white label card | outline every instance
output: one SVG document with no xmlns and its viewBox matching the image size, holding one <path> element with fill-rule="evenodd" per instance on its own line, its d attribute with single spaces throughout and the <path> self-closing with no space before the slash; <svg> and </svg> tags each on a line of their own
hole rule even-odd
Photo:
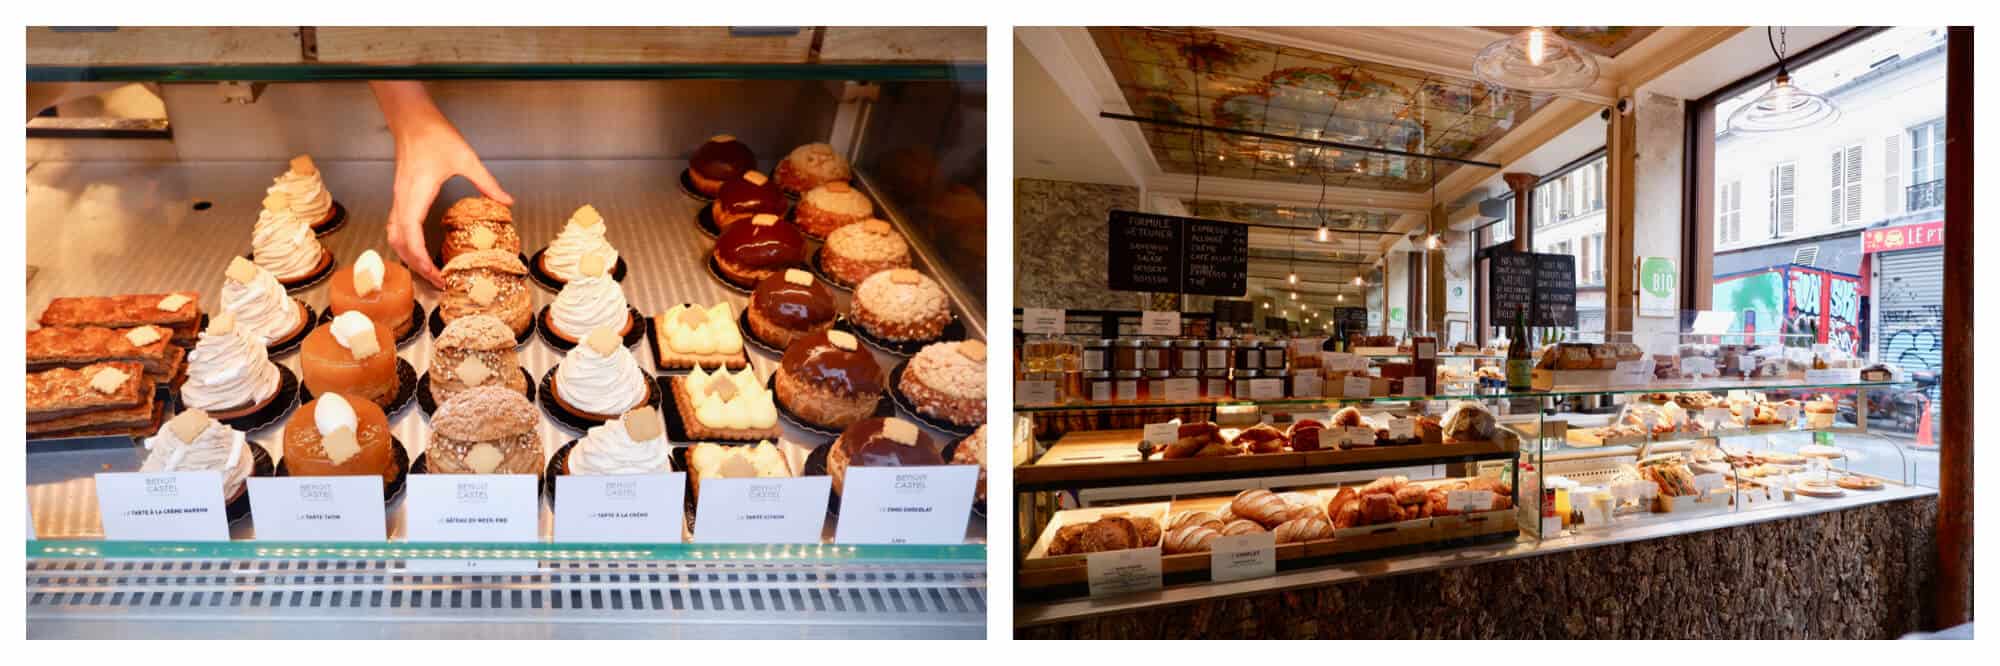
<svg viewBox="0 0 2000 666">
<path fill-rule="evenodd" d="M 835 542 L 843 544 L 960 544 L 965 540 L 979 469 L 975 464 L 914 467 L 849 467 L 845 478 L 840 517 L 836 525 Z"/>
<path fill-rule="evenodd" d="M 1062 309 L 1034 308 L 1024 308 L 1022 317 L 1023 333 L 1058 336 L 1066 334 L 1066 311 Z"/>
<path fill-rule="evenodd" d="M 166 541 L 228 541 L 230 537 L 222 489 L 222 474 L 214 471 L 164 473 L 101 473 L 96 475 L 96 489 L 104 534 L 107 540 Z"/>
<path fill-rule="evenodd" d="M 1157 547 L 1090 553 L 1086 555 L 1089 590 L 1090 597 L 1109 596 L 1156 590 L 1162 587 L 1161 550 Z"/>
<path fill-rule="evenodd" d="M 1258 378 L 1250 380 L 1251 395 L 1249 397 L 1253 400 L 1275 400 L 1285 398 L 1283 380 L 1276 378 Z"/>
<path fill-rule="evenodd" d="M 1733 416 L 1730 410 L 1725 407 L 1706 407 L 1702 411 L 1700 419 L 1714 425 L 1723 425 L 1731 423 Z"/>
<path fill-rule="evenodd" d="M 1718 473 L 1705 473 L 1694 475 L 1693 484 L 1698 495 L 1705 495 L 1723 487 L 1725 483 L 1723 476 Z"/>
<path fill-rule="evenodd" d="M 1421 396 L 1426 395 L 1427 382 L 1424 378 L 1418 377 L 1405 377 L 1402 382 L 1402 386 L 1403 390 L 1402 395 L 1407 397 L 1414 396 Z"/>
<path fill-rule="evenodd" d="M 1704 376 L 1717 374 L 1714 359 L 1700 356 L 1688 356 L 1680 358 L 1680 371 L 1683 376 Z"/>
<path fill-rule="evenodd" d="M 256 518 L 256 539 L 263 541 L 383 542 L 387 540 L 382 478 L 376 475 L 358 476 L 253 477 L 247 480 L 253 514 Z"/>
<path fill-rule="evenodd" d="M 1614 372 L 1614 382 L 1621 385 L 1639 385 L 1648 384 L 1653 378 L 1654 365 L 1651 361 L 1644 359 L 1639 360 L 1619 361 Z"/>
<path fill-rule="evenodd" d="M 1493 492 L 1486 490 L 1454 490 L 1447 492 L 1446 503 L 1448 509 L 1461 512 L 1479 512 L 1491 510 L 1495 496 Z"/>
<path fill-rule="evenodd" d="M 1414 344 L 1415 360 L 1430 360 L 1435 358 L 1437 354 L 1436 342 L 1423 341 Z"/>
<path fill-rule="evenodd" d="M 1342 385 L 1342 397 L 1349 398 L 1366 398 L 1371 397 L 1372 389 L 1372 380 L 1367 376 L 1349 375 L 1343 378 Z"/>
<path fill-rule="evenodd" d="M 1181 332 L 1181 313 L 1171 311 L 1149 311 L 1142 311 L 1140 334 L 1156 336 L 1179 336 Z"/>
<path fill-rule="evenodd" d="M 1805 382 L 1815 384 L 1850 383 L 1859 381 L 1859 369 L 1829 368 L 1827 369 L 1808 369 L 1805 373 Z"/>
<path fill-rule="evenodd" d="M 1056 382 L 1050 381 L 1037 381 L 1026 380 L 1015 382 L 1015 399 L 1018 404 L 1029 405 L 1038 405 L 1055 404 L 1057 400 Z"/>
<path fill-rule="evenodd" d="M 1419 420 L 1415 418 L 1391 417 L 1387 425 L 1390 439 L 1406 440 L 1417 437 L 1418 424 Z"/>
<path fill-rule="evenodd" d="M 1271 576 L 1275 574 L 1275 534 L 1270 532 L 1260 532 L 1244 535 L 1220 537 L 1213 541 L 1211 547 L 1211 579 L 1218 582 Z"/>
<path fill-rule="evenodd" d="M 412 474 L 408 477 L 405 503 L 407 540 L 413 542 L 450 541 L 490 542 L 533 542 L 539 539 L 539 497 L 535 475 Z"/>
<path fill-rule="evenodd" d="M 800 478 L 712 479 L 702 481 L 698 501 L 694 541 L 704 543 L 818 543 L 821 539 L 831 492 L 831 476 L 809 476 Z"/>
<path fill-rule="evenodd" d="M 1350 447 L 1373 446 L 1377 436 L 1373 429 L 1365 426 L 1347 426 L 1338 428 L 1340 432 L 1340 440 L 1342 444 Z"/>
<path fill-rule="evenodd" d="M 1797 414 L 1797 409 L 1790 405 L 1780 404 L 1776 409 L 1777 415 L 1779 419 L 1787 424 L 1789 424 L 1796 420 Z"/>
<path fill-rule="evenodd" d="M 1315 398 L 1324 396 L 1324 381 L 1316 371 L 1302 371 L 1295 374 L 1293 378 L 1293 396 L 1303 398 Z"/>
<path fill-rule="evenodd" d="M 557 541 L 615 543 L 681 542 L 683 533 L 686 475 L 683 471 L 663 474 L 648 474 L 601 476 L 561 475 L 555 479 L 554 536 Z"/>
<path fill-rule="evenodd" d="M 1167 422 L 1146 424 L 1143 429 L 1143 441 L 1151 443 L 1157 448 L 1172 444 L 1178 440 L 1179 420 Z"/>
<path fill-rule="evenodd" d="M 1328 352 L 1323 354 L 1323 366 L 1329 370 L 1361 370 L 1366 368 L 1366 361 L 1352 353 L 1340 352 Z"/>
<path fill-rule="evenodd" d="M 1186 402 L 1198 399 L 1200 394 L 1200 387 L 1199 380 L 1194 378 L 1171 378 L 1164 381 L 1164 400 L 1174 402 Z"/>
</svg>

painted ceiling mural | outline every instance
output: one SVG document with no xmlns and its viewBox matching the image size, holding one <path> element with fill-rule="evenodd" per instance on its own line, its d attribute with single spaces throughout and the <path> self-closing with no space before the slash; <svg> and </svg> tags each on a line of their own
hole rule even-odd
<svg viewBox="0 0 2000 666">
<path fill-rule="evenodd" d="M 1615 58 L 1659 29 L 1658 27 L 1604 26 L 1597 27 L 1582 26 L 1553 27 L 1555 33 L 1575 43 L 1584 50 L 1602 56 Z M 1485 29 L 1498 33 L 1510 35 L 1526 29 L 1526 27 L 1489 27 Z"/>
<path fill-rule="evenodd" d="M 1207 199 L 1198 201 L 1182 198 L 1181 202 L 1191 215 L 1196 217 L 1270 225 L 1291 226 L 1308 233 L 1317 228 L 1323 220 L 1330 229 L 1340 230 L 1388 232 L 1395 216 L 1389 213 L 1361 211 L 1328 208 L 1316 211 L 1312 206 L 1296 206 Z"/>
<path fill-rule="evenodd" d="M 1192 124 L 1354 144 L 1456 158 L 1472 158 L 1544 106 L 1549 98 L 1491 89 L 1473 79 L 1441 75 L 1186 28 L 1090 28 L 1091 33 L 1134 114 Z M 1169 173 L 1205 175 L 1279 182 L 1411 192 L 1426 191 L 1432 178 L 1429 160 L 1317 147 L 1293 142 L 1139 124 L 1158 163 Z M 1437 163 L 1439 179 L 1456 167 L 1448 163 Z"/>
</svg>

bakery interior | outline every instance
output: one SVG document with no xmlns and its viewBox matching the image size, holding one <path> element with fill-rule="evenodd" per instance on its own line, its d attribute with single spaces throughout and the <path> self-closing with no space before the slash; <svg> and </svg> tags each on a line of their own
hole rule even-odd
<svg viewBox="0 0 2000 666">
<path fill-rule="evenodd" d="M 504 638 L 981 638 L 985 636 L 985 33 L 983 28 L 27 28 L 26 314 L 29 330 L 27 625 L 30 638 Z M 445 283 L 435 288 L 388 241 L 399 149 L 370 81 L 417 82 L 512 200 L 511 207 L 466 177 L 449 180 L 421 216 L 426 246 Z M 384 484 L 383 531 L 369 541 L 288 527 L 282 540 L 261 539 L 253 485 L 278 476 L 373 477 Z M 124 538 L 102 507 L 101 472 L 222 476 L 227 532 Z M 684 505 L 658 507 L 682 516 L 682 534 L 565 532 L 552 495 L 570 475 L 623 479 L 685 473 Z M 889 466 L 952 471 L 953 490 L 936 501 L 944 527 L 917 541 L 839 510 L 845 470 Z M 422 474 L 510 480 L 490 500 L 537 507 L 504 537 L 427 526 L 409 517 Z M 765 500 L 763 481 L 832 477 L 828 483 L 782 486 L 817 508 L 809 488 L 832 488 L 827 507 L 782 514 L 800 529 L 699 532 L 702 480 Z"/>
<path fill-rule="evenodd" d="M 1970 179 L 1971 28 L 1969 27 L 1057 27 L 1016 29 L 1013 539 L 1016 638 L 1584 638 L 1887 638 L 1970 627 L 1971 377 L 1971 333 L 1971 217 Z"/>
</svg>

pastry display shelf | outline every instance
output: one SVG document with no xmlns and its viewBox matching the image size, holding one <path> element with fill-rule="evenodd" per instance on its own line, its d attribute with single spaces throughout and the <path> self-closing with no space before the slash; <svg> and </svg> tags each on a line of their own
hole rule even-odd
<svg viewBox="0 0 2000 666">
<path fill-rule="evenodd" d="M 1302 474 L 1512 459 L 1518 447 L 1510 440 L 1362 447 L 1356 449 L 1189 458 L 1164 460 L 1155 455 L 1142 461 L 1136 446 L 1143 439 L 1141 430 L 1101 430 L 1073 432 L 1065 435 L 1032 463 L 1014 467 L 1015 491 L 1025 492 L 1283 476 Z"/>
<path fill-rule="evenodd" d="M 323 63 L 272 64 L 28 66 L 28 82 L 124 81 L 165 82 L 212 82 L 249 81 L 270 82 L 487 79 L 492 80 L 669 80 L 674 79 L 719 80 L 921 81 L 982 81 L 986 75 L 984 64 L 909 63 L 771 64 L 685 63 L 539 63 L 505 64 L 461 63 L 394 65 Z"/>
<path fill-rule="evenodd" d="M 1551 391 L 1516 391 L 1504 389 L 1445 390 L 1433 395 L 1409 396 L 1373 396 L 1365 398 L 1330 397 L 1305 397 L 1253 400 L 1229 398 L 1180 401 L 1073 402 L 1055 404 L 1024 404 L 1015 406 L 1015 412 L 1042 413 L 1076 411 L 1104 411 L 1247 406 L 1260 408 L 1340 406 L 1371 403 L 1402 403 L 1437 400 L 1462 400 L 1485 401 L 1542 399 L 1589 395 L 1625 395 L 1698 391 L 1723 392 L 1734 390 L 1761 391 L 1820 391 L 1890 389 L 1910 385 L 1906 382 L 1807 382 L 1796 379 L 1746 379 L 1660 380 L 1644 384 L 1580 387 Z"/>
</svg>

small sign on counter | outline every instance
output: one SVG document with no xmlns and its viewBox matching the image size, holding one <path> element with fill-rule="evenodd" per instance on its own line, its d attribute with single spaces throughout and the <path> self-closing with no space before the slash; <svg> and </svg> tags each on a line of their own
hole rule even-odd
<svg viewBox="0 0 2000 666">
<path fill-rule="evenodd" d="M 1140 335 L 1177 337 L 1182 334 L 1181 321 L 1181 313 L 1174 311 L 1160 311 L 1148 310 L 1142 312 L 1140 331 Z"/>
<path fill-rule="evenodd" d="M 1119 595 L 1160 589 L 1162 585 L 1162 568 L 1160 547 L 1089 553 L 1086 557 L 1089 595 L 1094 597 Z"/>
<path fill-rule="evenodd" d="M 1150 443 L 1157 449 L 1173 443 L 1177 441 L 1180 423 L 1177 419 L 1170 422 L 1150 423 L 1143 426 L 1142 441 Z"/>
<path fill-rule="evenodd" d="M 1424 378 L 1418 377 L 1405 377 L 1402 382 L 1402 396 L 1407 397 L 1416 397 L 1426 395 L 1427 382 Z"/>
<path fill-rule="evenodd" d="M 253 514 L 256 518 L 256 536 L 258 540 L 285 541 L 381 542 L 387 540 L 382 478 L 377 475 L 360 476 L 314 476 L 252 477 L 247 480 Z"/>
<path fill-rule="evenodd" d="M 1647 359 L 1643 358 L 1638 360 L 1618 361 L 1612 377 L 1612 382 L 1619 386 L 1642 386 L 1650 383 L 1654 377 L 1654 363 Z"/>
<path fill-rule="evenodd" d="M 698 497 L 694 541 L 704 543 L 820 543 L 830 498 L 831 476 L 807 476 L 798 478 L 712 479 L 703 481 Z"/>
<path fill-rule="evenodd" d="M 222 475 L 214 471 L 157 473 L 99 473 L 94 477 L 104 535 L 107 540 L 165 541 L 228 541 L 230 537 L 222 488 Z"/>
<path fill-rule="evenodd" d="M 1066 311 L 1062 309 L 1040 308 L 1024 308 L 1022 318 L 1023 332 L 1032 335 L 1041 335 L 1060 336 L 1066 334 Z"/>
<path fill-rule="evenodd" d="M 1343 378 L 1342 385 L 1342 397 L 1352 399 L 1367 398 L 1371 397 L 1373 383 L 1370 377 L 1355 375 L 1348 375 Z"/>
<path fill-rule="evenodd" d="M 1283 380 L 1278 378 L 1258 378 L 1250 380 L 1250 400 L 1276 400 L 1285 398 Z"/>
<path fill-rule="evenodd" d="M 1446 508 L 1461 513 L 1471 513 L 1491 510 L 1495 495 L 1490 490 L 1452 490 L 1447 493 L 1447 498 Z"/>
<path fill-rule="evenodd" d="M 843 544 L 958 544 L 964 542 L 980 468 L 971 464 L 911 467 L 849 467 L 845 478 L 840 517 L 836 525 L 835 542 Z"/>
<path fill-rule="evenodd" d="M 1195 378 L 1171 378 L 1164 381 L 1165 389 L 1163 399 L 1170 402 L 1189 402 L 1199 399 L 1200 380 Z"/>
<path fill-rule="evenodd" d="M 1056 381 L 1022 380 L 1015 382 L 1015 400 L 1017 404 L 1028 405 L 1049 405 L 1058 403 L 1058 396 L 1056 388 Z"/>
<path fill-rule="evenodd" d="M 1218 582 L 1271 576 L 1275 574 L 1275 534 L 1271 532 L 1259 532 L 1235 536 L 1226 536 L 1215 539 L 1211 544 L 1211 579 Z"/>
<path fill-rule="evenodd" d="M 679 543 L 682 539 L 685 516 L 683 497 L 686 485 L 686 475 L 683 471 L 663 474 L 596 476 L 562 475 L 555 478 L 554 536 L 557 541 L 617 543 L 661 542 Z"/>
<path fill-rule="evenodd" d="M 539 499 L 535 475 L 410 474 L 407 481 L 405 530 L 409 541 L 531 542 L 539 538 Z"/>
<path fill-rule="evenodd" d="M 1313 370 L 1297 371 L 1292 378 L 1293 397 L 1302 398 L 1316 398 L 1324 396 L 1324 382 L 1318 372 Z"/>
</svg>

